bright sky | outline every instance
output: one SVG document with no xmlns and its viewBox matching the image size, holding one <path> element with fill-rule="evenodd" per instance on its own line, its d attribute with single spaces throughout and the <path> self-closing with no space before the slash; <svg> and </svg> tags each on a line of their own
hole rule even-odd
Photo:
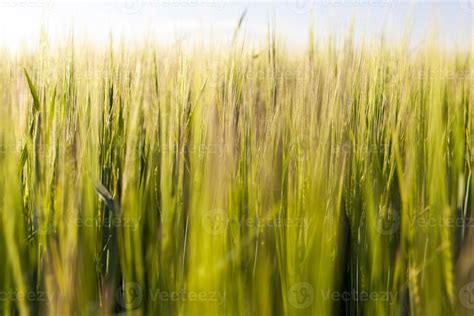
<svg viewBox="0 0 474 316">
<path fill-rule="evenodd" d="M 123 36 L 127 40 L 137 40 L 147 33 L 165 44 L 180 38 L 190 42 L 197 40 L 225 41 L 231 37 L 237 22 L 242 12 L 247 8 L 247 15 L 244 25 L 246 36 L 250 42 L 257 42 L 265 39 L 269 17 L 275 16 L 278 35 L 287 41 L 290 47 L 305 44 L 311 19 L 315 24 L 317 33 L 323 37 L 332 32 L 343 33 L 353 18 L 360 33 L 366 36 L 376 36 L 383 32 L 394 39 L 399 38 L 408 22 L 412 19 L 413 25 L 413 42 L 419 41 L 436 23 L 440 39 L 449 47 L 459 46 L 466 48 L 473 42 L 474 0 L 428 1 L 384 0 L 290 0 L 245 2 L 229 0 L 133 0 L 117 2 L 105 1 L 100 3 L 89 1 L 85 2 L 57 0 L 0 0 L 0 45 L 13 52 L 22 47 L 35 47 L 38 42 L 39 29 L 44 26 L 53 41 L 62 40 L 73 28 L 77 37 L 84 37 L 98 44 L 107 42 L 111 32 L 117 37 Z"/>
</svg>

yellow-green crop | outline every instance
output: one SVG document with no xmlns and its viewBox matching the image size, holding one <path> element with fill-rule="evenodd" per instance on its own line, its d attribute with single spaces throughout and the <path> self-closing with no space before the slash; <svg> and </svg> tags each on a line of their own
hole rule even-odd
<svg viewBox="0 0 474 316">
<path fill-rule="evenodd" d="M 384 41 L 354 42 L 351 32 L 340 42 L 334 38 L 321 43 L 311 35 L 307 51 L 288 51 L 271 30 L 260 50 L 250 50 L 237 29 L 233 42 L 226 48 L 172 46 L 165 48 L 148 41 L 138 48 L 112 42 L 106 51 L 72 40 L 61 47 L 51 46 L 44 37 L 35 53 L 0 54 L 0 315 L 88 315 L 120 313 L 154 315 L 472 315 L 474 311 L 474 243 L 472 191 L 473 107 L 472 52 L 445 51 L 434 38 L 412 51 L 408 42 L 388 43 Z"/>
</svg>

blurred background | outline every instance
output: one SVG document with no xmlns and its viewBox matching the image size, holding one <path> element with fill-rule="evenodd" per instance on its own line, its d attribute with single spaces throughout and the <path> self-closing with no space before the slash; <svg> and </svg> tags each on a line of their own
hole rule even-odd
<svg viewBox="0 0 474 316">
<path fill-rule="evenodd" d="M 269 21 L 274 19 L 279 40 L 284 42 L 290 47 L 300 47 L 305 46 L 310 25 L 314 23 L 315 31 L 321 40 L 333 34 L 344 34 L 353 21 L 355 25 L 356 38 L 364 38 L 378 36 L 383 33 L 390 41 L 396 41 L 402 37 L 407 26 L 411 27 L 411 41 L 414 48 L 429 31 L 435 29 L 440 41 L 447 47 L 467 49 L 472 43 L 474 5 L 472 0 L 432 1 L 382 0 L 303 0 L 257 1 L 249 2 L 226 0 L 145 0 L 86 2 L 49 0 L 26 0 L 20 1 L 0 0 L 0 47 L 12 52 L 27 48 L 31 49 L 37 46 L 40 30 L 45 30 L 53 42 L 63 38 L 73 30 L 76 37 L 85 38 L 97 45 L 106 44 L 112 31 L 114 35 L 132 43 L 146 36 L 166 45 L 181 40 L 187 44 L 226 41 L 231 38 L 237 21 L 244 10 L 247 10 L 244 29 L 248 43 L 257 45 L 266 37 Z"/>
</svg>

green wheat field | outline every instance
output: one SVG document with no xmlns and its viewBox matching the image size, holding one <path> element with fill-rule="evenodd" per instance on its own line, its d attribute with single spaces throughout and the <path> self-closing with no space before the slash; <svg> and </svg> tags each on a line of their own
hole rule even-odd
<svg viewBox="0 0 474 316">
<path fill-rule="evenodd" d="M 414 49 L 408 39 L 395 43 L 382 38 L 357 43 L 351 30 L 343 37 L 320 41 L 310 30 L 306 50 L 288 49 L 269 24 L 268 35 L 257 50 L 250 47 L 241 31 L 242 15 L 231 42 L 221 47 L 174 45 L 163 46 L 145 38 L 140 45 L 128 46 L 116 36 L 102 49 L 71 37 L 53 46 L 44 33 L 36 49 L 13 55 L 0 51 L 0 315 L 464 315 L 474 315 L 474 252 L 472 163 L 474 145 L 472 52 L 442 48 L 434 33 Z"/>
</svg>

